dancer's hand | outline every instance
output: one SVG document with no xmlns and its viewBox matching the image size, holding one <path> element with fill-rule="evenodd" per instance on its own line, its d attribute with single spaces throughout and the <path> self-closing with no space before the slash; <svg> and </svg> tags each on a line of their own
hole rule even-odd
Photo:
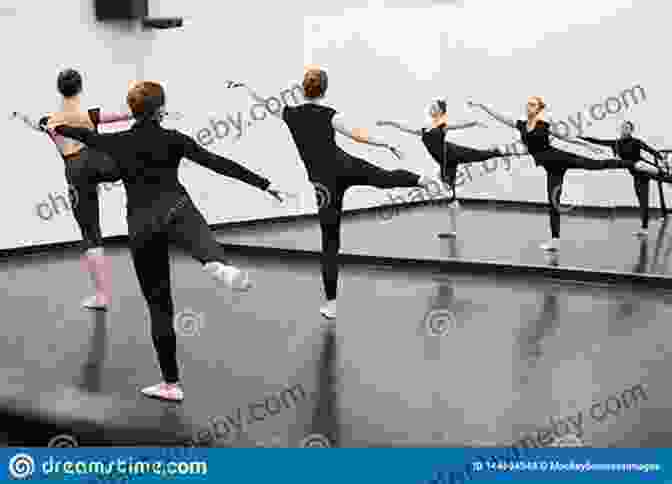
<svg viewBox="0 0 672 484">
<path fill-rule="evenodd" d="M 229 89 L 232 88 L 244 87 L 245 85 L 244 83 L 230 80 L 226 80 L 224 84 L 225 88 Z"/>
<path fill-rule="evenodd" d="M 280 202 L 283 203 L 285 202 L 285 199 L 289 197 L 289 194 L 271 187 L 269 187 L 266 191 L 272 196 Z"/>
<path fill-rule="evenodd" d="M 391 145 L 388 145 L 387 147 L 396 158 L 400 160 L 403 160 L 404 156 L 402 152 L 396 147 Z"/>
<path fill-rule="evenodd" d="M 488 126 L 487 124 L 479 121 L 476 121 L 475 124 L 476 127 L 483 128 L 487 128 Z"/>
<path fill-rule="evenodd" d="M 475 108 L 480 107 L 480 104 L 476 103 L 475 103 L 472 101 L 467 101 L 467 106 L 471 108 Z"/>
</svg>

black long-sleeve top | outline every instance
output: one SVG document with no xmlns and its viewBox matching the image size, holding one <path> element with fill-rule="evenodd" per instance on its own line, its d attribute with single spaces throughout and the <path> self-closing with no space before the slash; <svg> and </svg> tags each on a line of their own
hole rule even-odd
<svg viewBox="0 0 672 484">
<path fill-rule="evenodd" d="M 183 198 L 188 196 L 186 189 L 178 180 L 178 167 L 182 158 L 187 158 L 219 174 L 237 179 L 265 191 L 269 186 L 271 181 L 254 173 L 235 162 L 204 149 L 192 138 L 178 131 L 165 129 L 156 121 L 148 120 L 135 124 L 130 130 L 114 133 L 99 134 L 89 129 L 60 126 L 54 130 L 61 135 L 80 141 L 92 148 L 106 153 L 118 162 L 127 194 L 127 214 L 130 232 L 141 230 L 152 218 L 161 217 L 175 209 L 175 205 Z"/>
<path fill-rule="evenodd" d="M 655 150 L 639 139 L 633 137 L 629 137 L 616 139 L 601 139 L 589 137 L 579 137 L 579 139 L 598 145 L 610 147 L 616 156 L 624 160 L 633 161 L 638 161 L 642 160 L 641 153 L 642 149 L 652 155 L 657 159 L 661 159 L 661 155 Z"/>
</svg>

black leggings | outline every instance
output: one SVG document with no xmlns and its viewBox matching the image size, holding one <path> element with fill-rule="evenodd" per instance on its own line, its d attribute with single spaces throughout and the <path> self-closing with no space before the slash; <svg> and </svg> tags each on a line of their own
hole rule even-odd
<svg viewBox="0 0 672 484">
<path fill-rule="evenodd" d="M 65 172 L 73 214 L 82 234 L 83 241 L 82 245 L 85 250 L 96 247 L 101 247 L 103 243 L 100 224 L 98 184 L 107 182 L 112 183 L 120 180 L 120 174 L 116 164 L 108 155 L 85 148 L 80 151 L 77 157 L 71 158 L 65 161 Z"/>
<path fill-rule="evenodd" d="M 503 157 L 507 156 L 496 150 L 481 150 L 467 147 L 446 142 L 446 165 L 442 166 L 441 175 L 442 180 L 454 188 L 458 165 L 483 162 L 493 158 Z"/>
<path fill-rule="evenodd" d="M 321 269 L 324 287 L 327 300 L 336 300 L 338 283 L 338 266 L 337 259 L 340 248 L 340 234 L 343 200 L 346 190 L 353 186 L 369 186 L 384 189 L 388 189 L 400 187 L 417 187 L 421 176 L 405 170 L 386 170 L 353 156 L 349 155 L 345 167 L 340 173 L 330 177 L 324 177 L 311 181 L 314 185 L 317 199 L 322 239 Z"/>
<path fill-rule="evenodd" d="M 640 210 L 641 225 L 642 229 L 648 229 L 649 213 L 650 177 L 637 172 L 634 170 L 630 170 L 633 178 L 633 183 Z"/>
<path fill-rule="evenodd" d="M 171 292 L 169 253 L 169 244 L 175 244 L 203 264 L 216 261 L 229 264 L 222 247 L 213 236 L 204 218 L 188 197 L 180 198 L 170 216 L 166 216 L 159 223 L 147 224 L 148 229 L 144 232 L 135 232 L 130 244 L 132 257 L 140 287 L 148 305 L 151 319 L 151 336 L 165 383 L 175 383 L 179 381 L 179 373 L 176 352 L 176 335 L 174 327 L 174 307 Z"/>
<path fill-rule="evenodd" d="M 553 238 L 560 238 L 560 213 L 559 208 L 564 178 L 566 171 L 570 169 L 595 170 L 620 169 L 632 169 L 635 162 L 626 160 L 614 159 L 597 160 L 553 148 L 551 149 L 534 155 L 536 162 L 544 167 L 547 173 L 547 193 L 549 205 L 549 210 L 551 233 Z"/>
</svg>

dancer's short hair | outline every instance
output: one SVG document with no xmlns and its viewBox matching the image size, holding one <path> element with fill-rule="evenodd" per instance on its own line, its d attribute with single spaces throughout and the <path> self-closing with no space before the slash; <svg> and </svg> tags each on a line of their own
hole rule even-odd
<svg viewBox="0 0 672 484">
<path fill-rule="evenodd" d="M 326 71 L 319 69 L 309 69 L 304 76 L 303 84 L 304 96 L 309 99 L 315 99 L 324 96 L 328 87 L 328 77 Z"/>
<path fill-rule="evenodd" d="M 623 123 L 623 125 L 628 125 L 630 127 L 631 131 L 633 131 L 635 130 L 635 126 L 633 122 L 629 120 L 625 120 Z"/>
<path fill-rule="evenodd" d="M 81 93 L 83 83 L 81 74 L 77 71 L 73 69 L 65 69 L 59 73 L 57 80 L 57 89 L 62 96 L 67 98 L 75 96 Z"/>
<path fill-rule="evenodd" d="M 163 88 L 159 83 L 151 81 L 144 81 L 133 84 L 129 91 L 127 97 L 127 103 L 135 118 L 146 118 L 155 115 L 165 104 L 165 92 Z"/>
<path fill-rule="evenodd" d="M 428 108 L 428 113 L 431 117 L 434 113 L 438 113 L 442 115 L 447 113 L 447 103 L 445 99 L 437 98 L 431 102 Z"/>
</svg>

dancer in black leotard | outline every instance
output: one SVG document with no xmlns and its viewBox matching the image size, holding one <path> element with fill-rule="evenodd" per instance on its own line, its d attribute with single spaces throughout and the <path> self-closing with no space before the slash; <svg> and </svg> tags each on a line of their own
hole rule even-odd
<svg viewBox="0 0 672 484">
<path fill-rule="evenodd" d="M 59 134 L 78 140 L 86 145 L 109 154 L 118 161 L 122 179 L 127 192 L 127 215 L 131 253 L 139 283 L 150 310 L 152 338 L 164 379 L 163 383 L 143 389 L 143 395 L 178 401 L 183 399 L 176 354 L 176 334 L 173 326 L 174 310 L 170 286 L 169 243 L 173 243 L 182 248 L 203 264 L 204 270 L 228 287 L 237 290 L 247 290 L 252 286 L 246 273 L 230 264 L 222 247 L 213 236 L 204 218 L 193 203 L 185 188 L 178 180 L 178 169 L 181 158 L 187 158 L 222 175 L 238 179 L 262 190 L 281 200 L 280 192 L 269 187 L 270 182 L 231 160 L 206 151 L 192 138 L 175 130 L 164 129 L 160 124 L 161 112 L 165 103 L 165 94 L 161 85 L 153 82 L 141 82 L 130 89 L 127 101 L 137 121 L 130 130 L 117 133 L 98 134 L 91 130 L 71 127 L 55 122 L 50 124 Z"/>
<path fill-rule="evenodd" d="M 103 153 L 89 149 L 74 140 L 67 139 L 53 132 L 48 133 L 56 146 L 65 163 L 65 175 L 68 183 L 74 217 L 81 231 L 85 253 L 83 257 L 83 265 L 89 273 L 95 288 L 95 294 L 82 302 L 83 308 L 107 310 L 110 298 L 109 264 L 104 255 L 103 243 L 99 217 L 99 204 L 98 183 L 110 183 L 120 180 L 120 175 L 116 162 Z M 100 109 L 89 109 L 87 113 L 81 109 L 80 98 L 83 83 L 81 74 L 73 69 L 67 69 L 58 74 L 57 85 L 58 91 L 63 96 L 62 110 L 54 115 L 66 118 L 75 125 L 97 130 L 99 124 L 130 120 L 133 116 L 129 113 L 101 113 Z M 36 123 L 23 115 L 14 112 L 15 117 L 19 118 L 35 129 L 43 130 L 42 122 L 46 122 L 46 117 Z"/>
<path fill-rule="evenodd" d="M 321 268 L 327 303 L 319 311 L 326 319 L 334 319 L 336 315 L 336 302 L 338 282 L 338 269 L 337 258 L 340 246 L 340 228 L 344 195 L 348 188 L 359 185 L 388 189 L 399 187 L 427 187 L 433 180 L 402 169 L 386 170 L 345 152 L 335 142 L 335 132 L 361 143 L 386 148 L 400 158 L 398 150 L 393 146 L 369 136 L 365 129 L 348 129 L 342 115 L 332 108 L 320 103 L 327 90 L 328 80 L 325 70 L 312 68 L 307 70 L 303 82 L 304 95 L 308 102 L 295 107 L 285 106 L 279 114 L 289 128 L 307 172 L 309 179 L 315 186 L 322 237 L 322 249 Z M 247 86 L 249 94 L 256 102 L 266 101 Z M 229 81 L 228 87 L 243 86 Z"/>
<path fill-rule="evenodd" d="M 394 121 L 378 121 L 377 126 L 392 126 L 404 132 L 420 136 L 424 145 L 429 153 L 440 167 L 441 178 L 443 182 L 450 186 L 453 196 L 453 200 L 449 207 L 452 227 L 450 231 L 438 234 L 439 238 L 455 237 L 457 230 L 457 217 L 459 210 L 459 203 L 456 198 L 455 184 L 458 165 L 482 162 L 496 157 L 521 156 L 516 153 L 508 153 L 498 148 L 490 150 L 480 150 L 451 143 L 445 139 L 448 131 L 476 127 L 485 125 L 479 122 L 473 122 L 451 125 L 447 123 L 447 105 L 445 100 L 437 99 L 431 103 L 428 111 L 431 118 L 431 127 L 424 127 L 420 129 L 414 129 Z"/>
<path fill-rule="evenodd" d="M 521 139 L 534 159 L 536 164 L 543 166 L 547 173 L 547 191 L 549 203 L 549 211 L 552 240 L 542 245 L 542 249 L 554 251 L 558 250 L 560 233 L 560 214 L 559 209 L 562 186 L 565 174 L 568 169 L 596 170 L 617 169 L 630 169 L 667 182 L 672 182 L 672 177 L 666 175 L 659 169 L 643 162 L 635 162 L 630 160 L 612 159 L 597 160 L 560 150 L 552 146 L 550 142 L 551 136 L 570 143 L 586 147 L 596 153 L 602 154 L 602 151 L 585 142 L 565 137 L 550 131 L 550 124 L 542 119 L 545 105 L 542 99 L 538 97 L 532 97 L 528 100 L 527 109 L 528 121 L 520 120 L 514 121 L 493 111 L 482 104 L 468 103 L 469 106 L 480 108 L 496 120 L 519 131 Z"/>
<path fill-rule="evenodd" d="M 606 146 L 610 147 L 615 155 L 623 159 L 630 160 L 636 162 L 643 160 L 641 153 L 642 149 L 652 155 L 656 161 L 662 160 L 662 155 L 657 151 L 649 146 L 641 140 L 631 136 L 634 129 L 634 124 L 629 121 L 625 121 L 621 127 L 621 136 L 617 139 L 600 139 L 589 137 L 579 137 L 579 139 L 598 145 Z M 650 177 L 635 170 L 631 169 L 630 171 L 632 175 L 635 192 L 640 207 L 641 229 L 633 233 L 639 237 L 644 237 L 647 235 L 649 218 L 649 207 Z"/>
</svg>

